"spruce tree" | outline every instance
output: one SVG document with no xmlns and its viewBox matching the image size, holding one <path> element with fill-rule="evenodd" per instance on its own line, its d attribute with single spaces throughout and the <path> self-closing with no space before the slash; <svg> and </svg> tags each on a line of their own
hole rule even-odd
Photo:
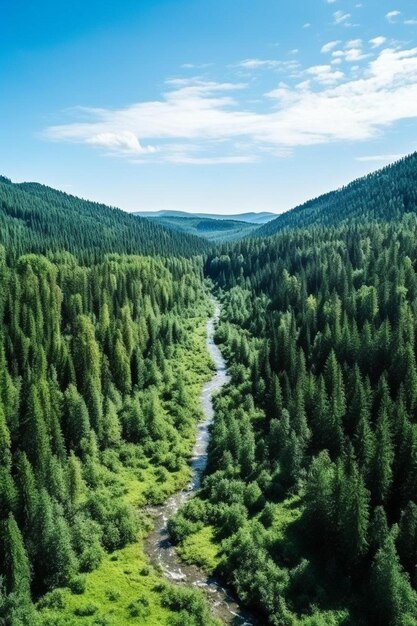
<svg viewBox="0 0 417 626">
<path fill-rule="evenodd" d="M 22 535 L 12 514 L 10 514 L 7 520 L 2 522 L 2 549 L 4 561 L 6 578 L 6 583 L 8 591 L 12 593 L 16 593 L 24 597 L 29 597 L 31 576 L 30 565 L 24 545 Z"/>
</svg>

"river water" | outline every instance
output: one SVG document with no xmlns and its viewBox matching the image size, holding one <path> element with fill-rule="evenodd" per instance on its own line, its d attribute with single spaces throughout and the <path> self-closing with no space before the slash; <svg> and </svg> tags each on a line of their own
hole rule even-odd
<svg viewBox="0 0 417 626">
<path fill-rule="evenodd" d="M 147 538 L 145 544 L 145 550 L 152 563 L 160 568 L 167 579 L 177 583 L 202 588 L 207 594 L 213 615 L 227 625 L 240 626 L 252 626 L 253 620 L 239 605 L 237 601 L 217 577 L 208 577 L 199 567 L 183 563 L 178 556 L 175 548 L 170 540 L 167 528 L 168 519 L 175 514 L 178 510 L 200 487 L 202 476 L 207 464 L 207 449 L 210 435 L 209 428 L 214 418 L 213 401 L 213 395 L 225 385 L 229 380 L 225 362 L 221 353 L 214 341 L 215 327 L 220 315 L 220 305 L 214 300 L 215 310 L 213 316 L 207 321 L 207 348 L 216 368 L 212 379 L 203 386 L 200 399 L 205 419 L 199 423 L 196 441 L 190 463 L 192 471 L 191 480 L 187 488 L 173 495 L 162 505 L 149 507 L 148 511 L 154 519 L 154 529 Z"/>
</svg>

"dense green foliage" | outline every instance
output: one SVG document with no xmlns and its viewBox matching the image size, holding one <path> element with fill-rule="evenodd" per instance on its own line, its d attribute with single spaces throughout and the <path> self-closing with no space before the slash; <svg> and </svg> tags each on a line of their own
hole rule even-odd
<svg viewBox="0 0 417 626">
<path fill-rule="evenodd" d="M 221 219 L 200 218 L 190 215 L 190 217 L 149 217 L 150 220 L 172 229 L 172 230 L 202 237 L 212 242 L 225 242 L 237 240 L 251 235 L 252 232 L 258 228 L 257 224 L 240 221 Z"/>
<path fill-rule="evenodd" d="M 268 624 L 365 624 L 395 626 L 417 623 L 417 428 L 417 261 L 417 217 L 411 213 L 400 221 L 377 224 L 366 220 L 361 224 L 286 232 L 269 239 L 256 239 L 240 243 L 207 261 L 207 272 L 222 290 L 223 320 L 216 335 L 229 362 L 232 382 L 216 400 L 216 418 L 210 443 L 209 466 L 200 497 L 188 504 L 171 522 L 172 535 L 180 543 L 206 526 L 213 528 L 223 554 L 219 567 L 243 601 L 253 606 Z"/>
<path fill-rule="evenodd" d="M 331 226 L 354 219 L 374 219 L 382 221 L 399 220 L 403 214 L 409 212 L 417 213 L 417 152 L 398 162 L 385 168 L 353 182 L 347 186 L 314 199 L 287 212 L 257 230 L 255 234 L 260 237 L 273 235 L 284 229 L 304 228 L 310 226 Z"/>
<path fill-rule="evenodd" d="M 141 541 L 146 525 L 136 506 L 161 499 L 187 481 L 187 463 L 198 414 L 197 397 L 208 368 L 202 333 L 196 335 L 196 315 L 203 330 L 208 308 L 202 273 L 213 281 L 224 306 L 216 337 L 228 361 L 232 381 L 216 398 L 207 472 L 200 492 L 169 523 L 171 534 L 184 558 L 221 574 L 265 625 L 276 626 L 412 626 L 417 618 L 417 154 L 392 166 L 300 207 L 256 232 L 276 235 L 225 244 L 205 257 L 180 258 L 207 251 L 207 242 L 41 186 L 0 180 L 0 383 L 0 623 L 9 626 L 103 624 L 149 623 L 212 626 L 213 622 L 201 597 L 195 592 L 162 584 L 144 557 Z M 121 591 L 107 586 L 113 576 Z M 153 256 L 133 256 L 136 251 Z"/>
<path fill-rule="evenodd" d="M 83 267 L 68 252 L 47 258 L 29 253 L 8 265 L 4 251 L 0 249 L 0 573 L 0 623 L 15 626 L 37 624 L 32 601 L 59 585 L 78 589 L 77 574 L 96 569 L 106 554 L 135 541 L 141 523 L 129 501 L 132 495 L 122 478 L 126 474 L 140 485 L 142 472 L 151 465 L 155 482 L 148 485 L 148 502 L 166 476 L 186 470 L 198 407 L 185 385 L 188 379 L 180 355 L 189 344 L 188 319 L 199 311 L 205 318 L 207 303 L 202 284 L 200 260 L 158 260 L 144 257 L 108 255 L 100 264 Z"/>
<path fill-rule="evenodd" d="M 89 263 L 101 260 L 106 253 L 175 256 L 189 256 L 202 253 L 207 250 L 207 243 L 202 239 L 181 233 L 175 233 L 158 225 L 110 207 L 81 199 L 39 184 L 31 183 L 14 184 L 4 177 L 0 177 L 0 242 L 6 249 L 7 255 L 16 258 L 27 252 L 46 254 L 52 251 L 66 251 L 76 255 L 79 259 Z"/>
</svg>

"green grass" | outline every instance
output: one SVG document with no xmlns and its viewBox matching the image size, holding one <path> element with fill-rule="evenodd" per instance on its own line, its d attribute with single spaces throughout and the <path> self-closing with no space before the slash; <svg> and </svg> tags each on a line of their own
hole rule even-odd
<svg viewBox="0 0 417 626">
<path fill-rule="evenodd" d="M 38 612 L 43 626 L 71 626 L 75 625 L 116 626 L 134 625 L 161 626 L 167 625 L 174 611 L 163 606 L 161 593 L 167 584 L 160 573 L 150 566 L 143 550 L 144 531 L 141 531 L 135 543 L 105 556 L 97 569 L 83 576 L 86 586 L 82 593 L 74 593 L 69 589 L 56 590 L 41 599 Z M 194 444 L 198 418 L 202 416 L 199 398 L 202 384 L 211 377 L 212 364 L 205 345 L 206 329 L 206 317 L 202 314 L 197 317 L 190 317 L 186 323 L 186 345 L 177 346 L 170 362 L 174 375 L 180 373 L 183 378 L 189 399 L 189 407 L 195 418 L 181 434 L 176 445 L 180 446 L 183 461 L 178 471 L 168 472 L 145 457 L 137 459 L 131 464 L 123 464 L 115 454 L 108 466 L 101 468 L 105 475 L 106 488 L 111 490 L 112 497 L 134 506 L 139 510 L 148 503 L 162 503 L 168 496 L 186 486 L 191 474 L 187 460 Z M 170 400 L 163 403 L 166 414 L 170 420 Z M 209 544 L 208 537 L 204 539 Z"/>
<path fill-rule="evenodd" d="M 62 593 L 64 609 L 58 610 L 44 608 L 42 612 L 43 624 L 53 626 L 68 626 L 73 624 L 88 625 L 97 623 L 98 618 L 102 619 L 103 626 L 106 622 L 112 626 L 127 626 L 132 624 L 152 626 L 162 626 L 168 623 L 168 619 L 172 612 L 161 606 L 161 596 L 159 587 L 161 579 L 154 569 L 149 567 L 142 546 L 142 537 L 136 543 L 105 557 L 99 568 L 86 576 L 86 587 L 84 593 L 79 595 L 65 589 Z M 143 606 L 142 615 L 133 616 L 131 605 L 138 602 Z M 85 608 L 96 607 L 94 614 L 85 616 L 80 615 Z"/>
<path fill-rule="evenodd" d="M 214 538 L 214 528 L 211 526 L 207 526 L 188 537 L 187 536 L 178 549 L 178 555 L 187 563 L 194 564 L 202 567 L 208 574 L 213 573 L 220 561 L 219 547 Z"/>
<path fill-rule="evenodd" d="M 299 520 L 302 514 L 302 505 L 300 496 L 294 495 L 273 506 L 273 521 L 270 530 L 271 535 L 273 536 L 275 540 L 281 540 L 285 538 L 285 535 L 288 531 L 289 527 Z"/>
</svg>

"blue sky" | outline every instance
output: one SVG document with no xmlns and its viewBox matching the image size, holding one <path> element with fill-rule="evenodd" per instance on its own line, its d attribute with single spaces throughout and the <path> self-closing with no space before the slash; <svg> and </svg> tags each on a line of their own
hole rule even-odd
<svg viewBox="0 0 417 626">
<path fill-rule="evenodd" d="M 251 210 L 281 211 L 360 176 L 417 149 L 417 6 L 414 0 L 159 0 L 61 0 L 2 2 L 0 24 L 0 172 L 16 181 L 35 180 L 86 197 L 133 210 L 175 209 L 230 213 Z"/>
</svg>

